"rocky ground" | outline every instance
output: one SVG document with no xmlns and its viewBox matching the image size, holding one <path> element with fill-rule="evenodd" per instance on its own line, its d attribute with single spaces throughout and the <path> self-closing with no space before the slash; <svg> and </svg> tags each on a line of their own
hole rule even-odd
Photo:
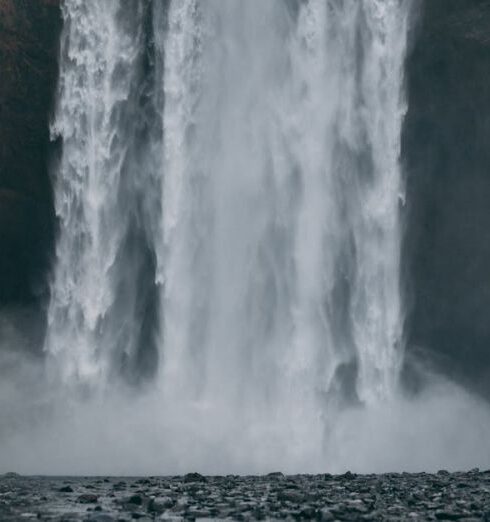
<svg viewBox="0 0 490 522">
<path fill-rule="evenodd" d="M 466 473 L 449 473 L 442 470 L 436 474 L 409 474 L 357 475 L 349 473 L 340 476 L 324 475 L 308 476 L 304 475 L 288 476 L 276 473 L 260 477 L 254 476 L 242 477 L 234 476 L 204 477 L 195 473 L 177 477 L 121 478 L 24 477 L 13 474 L 0 476 L 0 520 L 4 522 L 33 519 L 55 521 L 83 521 L 100 522 L 142 520 L 160 520 L 233 519 L 239 520 L 274 519 L 361 520 L 439 520 L 490 521 L 490 471 L 482 472 L 476 470 Z"/>
</svg>

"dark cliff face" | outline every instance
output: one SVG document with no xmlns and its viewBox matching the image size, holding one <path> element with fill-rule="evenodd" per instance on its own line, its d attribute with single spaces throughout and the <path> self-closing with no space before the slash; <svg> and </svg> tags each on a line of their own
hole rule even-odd
<svg viewBox="0 0 490 522">
<path fill-rule="evenodd" d="M 53 239 L 53 214 L 52 197 L 48 171 L 49 119 L 57 73 L 57 51 L 61 21 L 59 0 L 0 0 L 0 69 L 1 73 L 0 90 L 0 304 L 31 300 L 43 292 L 42 284 Z"/>
<path fill-rule="evenodd" d="M 407 326 L 409 349 L 423 356 L 424 361 L 490 397 L 490 0 L 425 0 L 416 43 L 408 63 L 409 110 L 405 124 L 403 156 L 407 174 L 409 209 L 405 250 L 411 310 Z"/>
</svg>

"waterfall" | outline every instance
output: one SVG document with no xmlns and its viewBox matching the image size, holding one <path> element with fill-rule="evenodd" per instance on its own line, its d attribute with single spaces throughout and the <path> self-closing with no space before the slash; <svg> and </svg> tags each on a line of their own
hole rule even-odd
<svg viewBox="0 0 490 522">
<path fill-rule="evenodd" d="M 160 413 L 167 421 L 164 437 L 176 461 L 199 457 L 178 447 L 183 440 L 230 453 L 246 448 L 245 460 L 258 470 L 266 453 L 297 467 L 314 465 L 323 459 L 328 429 L 337 410 L 356 404 L 374 405 L 394 396 L 403 357 L 403 304 L 400 285 L 401 215 L 405 187 L 399 162 L 402 120 L 405 112 L 403 74 L 411 3 L 400 0 L 112 0 L 65 0 L 59 93 L 52 132 L 63 144 L 55 175 L 55 198 L 59 229 L 45 350 L 66 383 L 108 388 L 122 376 L 136 381 L 140 373 L 151 375 Z"/>
<path fill-rule="evenodd" d="M 141 101 L 145 7 L 139 0 L 111 1 L 66 0 L 63 5 L 64 30 L 62 35 L 59 91 L 52 135 L 62 139 L 62 153 L 55 179 L 55 206 L 60 225 L 51 300 L 48 315 L 49 322 L 46 348 L 61 371 L 64 380 L 85 382 L 107 378 L 112 366 L 121 366 L 135 354 L 140 338 L 142 316 L 138 310 L 140 293 L 145 292 L 145 275 L 140 272 L 145 269 L 152 275 L 144 238 L 148 235 L 141 228 L 151 231 L 149 212 L 159 212 L 145 192 L 152 190 L 152 168 L 139 159 L 152 147 L 152 135 L 146 137 L 144 146 L 140 136 L 146 115 Z M 145 210 L 141 210 L 143 194 Z"/>
</svg>

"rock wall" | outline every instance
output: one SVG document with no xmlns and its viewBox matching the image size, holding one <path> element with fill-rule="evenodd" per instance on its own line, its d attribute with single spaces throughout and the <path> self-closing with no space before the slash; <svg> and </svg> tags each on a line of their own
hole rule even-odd
<svg viewBox="0 0 490 522">
<path fill-rule="evenodd" d="M 30 300 L 43 292 L 42 282 L 52 244 L 54 222 L 51 189 L 48 172 L 49 120 L 56 80 L 59 33 L 61 24 L 59 0 L 0 0 L 0 237 L 0 304 Z"/>
<path fill-rule="evenodd" d="M 407 326 L 409 349 L 427 364 L 452 375 L 490 397 L 490 0 L 425 0 L 416 43 L 408 63 L 409 110 L 405 124 L 403 154 L 407 175 L 409 208 L 405 254 L 407 262 L 407 287 L 412 307 Z"/>
</svg>

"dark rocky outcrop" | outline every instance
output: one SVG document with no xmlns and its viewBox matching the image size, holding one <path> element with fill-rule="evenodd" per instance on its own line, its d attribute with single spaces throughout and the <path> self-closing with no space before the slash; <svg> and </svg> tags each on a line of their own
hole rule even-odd
<svg viewBox="0 0 490 522">
<path fill-rule="evenodd" d="M 409 349 L 423 355 L 424 361 L 469 384 L 490 398 L 490 0 L 425 0 L 416 43 L 408 63 L 409 112 L 406 119 L 403 146 L 405 166 L 407 171 L 409 211 L 405 250 L 407 263 L 411 311 L 408 322 Z"/>
<path fill-rule="evenodd" d="M 54 223 L 51 186 L 48 173 L 49 119 L 57 73 L 57 51 L 61 22 L 59 0 L 0 0 L 0 69 L 1 73 L 0 90 L 0 305 L 15 302 L 31 301 L 43 291 L 42 283 L 52 245 Z"/>
</svg>

